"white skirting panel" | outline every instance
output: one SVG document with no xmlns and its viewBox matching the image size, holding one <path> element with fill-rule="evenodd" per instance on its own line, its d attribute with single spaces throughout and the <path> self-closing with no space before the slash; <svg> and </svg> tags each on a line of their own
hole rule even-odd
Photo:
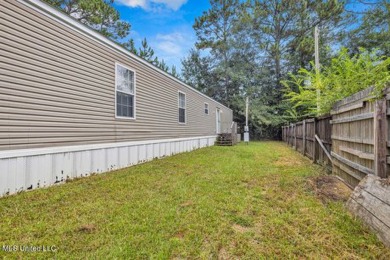
<svg viewBox="0 0 390 260">
<path fill-rule="evenodd" d="M 217 136 L 169 139 L 103 144 L 75 146 L 46 148 L 0 151 L 0 196 L 13 194 L 24 190 L 35 189 L 41 187 L 46 187 L 58 183 L 62 183 L 69 179 L 88 176 L 92 174 L 105 172 L 127 167 L 155 159 L 214 145 Z"/>
</svg>

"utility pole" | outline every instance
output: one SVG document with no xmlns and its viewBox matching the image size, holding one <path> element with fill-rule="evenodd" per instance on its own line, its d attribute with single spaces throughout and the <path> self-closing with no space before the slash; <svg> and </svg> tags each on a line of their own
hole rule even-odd
<svg viewBox="0 0 390 260">
<path fill-rule="evenodd" d="M 249 132 L 248 121 L 248 117 L 249 101 L 249 97 L 246 97 L 246 122 L 244 132 L 244 142 L 249 143 Z"/>
<path fill-rule="evenodd" d="M 248 131 L 248 128 L 247 130 L 248 126 L 248 111 L 249 103 L 249 99 L 250 98 L 246 97 L 246 123 L 245 127 L 246 125 L 246 130 L 244 131 Z"/>
<path fill-rule="evenodd" d="M 318 26 L 315 26 L 314 34 L 315 44 L 315 67 L 317 72 L 319 72 L 320 67 L 319 60 L 319 31 Z"/>
<path fill-rule="evenodd" d="M 318 26 L 315 26 L 314 32 L 315 48 L 315 66 L 317 81 L 318 79 L 320 70 L 319 55 L 319 31 Z M 321 110 L 320 109 L 320 105 L 319 103 L 320 97 L 320 91 L 317 87 L 317 111 Z"/>
</svg>

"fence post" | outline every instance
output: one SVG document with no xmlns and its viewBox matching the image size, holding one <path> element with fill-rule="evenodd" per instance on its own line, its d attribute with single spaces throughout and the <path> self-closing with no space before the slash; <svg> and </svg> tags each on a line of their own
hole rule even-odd
<svg viewBox="0 0 390 260">
<path fill-rule="evenodd" d="M 316 160 L 316 154 L 317 146 L 317 142 L 315 138 L 315 136 L 317 133 L 317 120 L 318 119 L 314 118 L 313 125 L 313 153 L 312 160 L 315 164 Z"/>
<path fill-rule="evenodd" d="M 382 178 L 387 178 L 387 136 L 388 132 L 387 129 L 388 128 L 387 121 L 387 108 L 386 104 L 387 100 L 385 98 L 380 100 L 375 101 L 374 120 L 374 171 L 376 175 Z"/>
<path fill-rule="evenodd" d="M 289 133 L 290 129 L 288 125 L 287 128 L 287 134 L 286 138 L 287 140 L 287 144 L 289 144 Z"/>
<path fill-rule="evenodd" d="M 285 142 L 288 142 L 288 127 L 286 126 L 284 127 L 285 133 Z"/>
<path fill-rule="evenodd" d="M 292 125 L 294 126 L 294 147 L 296 151 L 297 149 L 297 142 L 296 133 L 297 135 L 296 130 L 296 124 Z"/>
<path fill-rule="evenodd" d="M 286 126 L 286 139 L 287 145 L 289 142 L 289 128 L 290 127 Z"/>
<path fill-rule="evenodd" d="M 303 154 L 305 157 L 306 143 L 306 120 L 303 120 L 303 126 L 302 124 L 303 130 L 302 128 L 303 138 L 303 147 L 302 152 L 303 150 Z"/>
<path fill-rule="evenodd" d="M 286 141 L 288 145 L 288 130 L 289 130 L 288 126 L 285 126 L 286 136 Z"/>
</svg>

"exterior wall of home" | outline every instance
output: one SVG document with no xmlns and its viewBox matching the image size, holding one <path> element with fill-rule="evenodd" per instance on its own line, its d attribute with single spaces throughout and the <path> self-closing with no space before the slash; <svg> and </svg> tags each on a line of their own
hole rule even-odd
<svg viewBox="0 0 390 260">
<path fill-rule="evenodd" d="M 35 0 L 1 0 L 0 6 L 0 151 L 93 144 L 129 142 L 144 140 L 157 140 L 209 136 L 216 136 L 216 107 L 222 109 L 222 132 L 228 132 L 232 121 L 232 111 L 224 106 L 191 88 L 158 69 L 154 68 L 120 48 L 109 45 L 100 38 L 94 38 L 92 30 L 76 28 L 67 20 L 56 15 L 49 14 L 34 4 Z M 115 63 L 120 63 L 134 70 L 136 74 L 136 120 L 115 118 Z M 186 93 L 187 109 L 187 124 L 178 124 L 178 91 Z M 204 115 L 204 102 L 209 104 L 209 115 Z"/>
</svg>

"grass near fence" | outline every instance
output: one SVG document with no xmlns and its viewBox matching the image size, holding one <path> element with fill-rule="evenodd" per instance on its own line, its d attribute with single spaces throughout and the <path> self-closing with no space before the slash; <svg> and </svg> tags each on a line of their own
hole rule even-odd
<svg viewBox="0 0 390 260">
<path fill-rule="evenodd" d="M 100 259 L 117 258 L 125 259 L 138 258 L 243 258 L 252 259 L 261 257 L 292 258 L 390 258 L 390 252 L 365 228 L 347 213 L 342 202 L 318 196 L 315 178 L 321 174 L 321 169 L 283 143 L 273 142 L 262 142 L 230 147 L 212 147 L 178 155 L 122 170 L 78 180 L 60 186 L 28 192 L 0 199 L 0 256 L 39 258 L 57 257 L 70 259 L 79 258 L 96 258 Z M 5 245 L 28 246 L 56 246 L 56 252 L 7 252 L 3 250 Z"/>
</svg>

